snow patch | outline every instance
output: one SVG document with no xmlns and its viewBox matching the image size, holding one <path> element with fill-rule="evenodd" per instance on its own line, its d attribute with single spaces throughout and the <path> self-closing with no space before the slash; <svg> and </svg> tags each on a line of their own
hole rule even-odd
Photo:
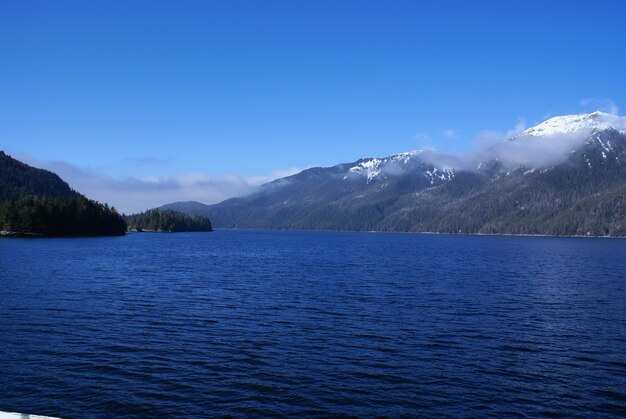
<svg viewBox="0 0 626 419">
<path fill-rule="evenodd" d="M 622 117 L 598 111 L 588 114 L 578 114 L 553 117 L 540 124 L 523 131 L 519 136 L 547 136 L 561 134 L 584 133 L 606 130 L 612 128 L 626 134 L 626 117 Z"/>
<path fill-rule="evenodd" d="M 432 171 L 428 170 L 425 171 L 425 176 L 430 179 L 431 186 L 437 178 L 442 181 L 448 181 L 453 179 L 455 175 L 454 169 L 449 168 L 445 168 L 440 171 L 440 170 L 434 167 Z"/>
<path fill-rule="evenodd" d="M 384 173 L 393 174 L 402 171 L 402 167 L 412 161 L 416 157 L 424 151 L 421 150 L 414 151 L 397 154 L 386 158 L 375 158 L 365 159 L 349 169 L 349 172 L 365 176 L 367 180 L 367 184 Z"/>
</svg>

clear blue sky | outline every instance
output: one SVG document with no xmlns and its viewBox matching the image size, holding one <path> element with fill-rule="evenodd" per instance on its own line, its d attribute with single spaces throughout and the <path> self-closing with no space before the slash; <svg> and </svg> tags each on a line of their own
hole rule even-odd
<svg viewBox="0 0 626 419">
<path fill-rule="evenodd" d="M 213 176 L 232 172 L 242 177 L 265 176 L 277 169 L 336 164 L 367 156 L 382 156 L 427 146 L 458 152 L 468 148 L 481 130 L 507 131 L 521 118 L 531 125 L 553 115 L 588 111 L 595 107 L 626 106 L 626 1 L 553 1 L 287 1 L 4 1 L 0 4 L 0 149 L 41 162 L 61 162 L 113 178 L 176 177 L 191 173 Z M 596 98 L 583 107 L 581 100 Z"/>
</svg>

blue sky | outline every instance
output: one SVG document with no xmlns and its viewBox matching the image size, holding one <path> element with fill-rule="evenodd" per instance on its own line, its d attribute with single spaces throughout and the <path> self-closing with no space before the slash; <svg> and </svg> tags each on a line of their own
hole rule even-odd
<svg viewBox="0 0 626 419">
<path fill-rule="evenodd" d="M 257 183 L 313 165 L 328 165 L 427 147 L 456 152 L 470 149 L 484 130 L 505 133 L 517 126 L 536 124 L 550 116 L 601 109 L 614 111 L 626 105 L 625 1 L 446 1 L 158 1 L 19 1 L 3 1 L 0 7 L 0 148 L 19 158 L 57 171 L 81 192 L 129 211 L 181 199 L 197 199 L 208 203 L 245 192 Z"/>
</svg>

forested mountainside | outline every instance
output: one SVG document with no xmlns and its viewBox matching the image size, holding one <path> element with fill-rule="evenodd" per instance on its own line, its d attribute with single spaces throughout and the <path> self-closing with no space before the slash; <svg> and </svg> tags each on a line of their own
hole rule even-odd
<svg viewBox="0 0 626 419">
<path fill-rule="evenodd" d="M 81 236 L 124 235 L 126 230 L 125 222 L 115 209 L 103 204 L 90 200 L 72 189 L 57 175 L 49 171 L 32 167 L 16 160 L 0 151 L 0 230 L 5 235 L 58 236 Z"/>
<path fill-rule="evenodd" d="M 457 167 L 439 162 L 420 151 L 405 153 L 381 159 L 370 158 L 326 168 L 312 168 L 295 175 L 263 185 L 257 192 L 248 196 L 230 199 L 215 205 L 204 205 L 194 202 L 173 203 L 162 207 L 210 217 L 216 228 L 247 228 L 467 233 L 626 236 L 626 118 L 596 112 L 591 114 L 571 115 L 552 118 L 499 145 L 491 157 L 468 166 L 467 161 Z"/>
<path fill-rule="evenodd" d="M 70 197 L 79 195 L 66 184 L 59 176 L 50 171 L 33 167 L 14 159 L 0 150 L 0 203 L 10 200 L 15 200 L 27 196 L 31 196 Z"/>
</svg>

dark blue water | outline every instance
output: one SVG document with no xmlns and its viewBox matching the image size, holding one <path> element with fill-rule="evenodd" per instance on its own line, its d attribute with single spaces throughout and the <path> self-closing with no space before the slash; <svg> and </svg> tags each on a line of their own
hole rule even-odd
<svg viewBox="0 0 626 419">
<path fill-rule="evenodd" d="M 213 233 L 165 234 L 132 234 L 125 237 L 81 239 L 0 240 L 0 409 L 67 417 L 263 415 L 454 416 L 626 416 L 626 240 L 445 236 L 392 234 L 255 232 L 220 231 Z"/>
</svg>

